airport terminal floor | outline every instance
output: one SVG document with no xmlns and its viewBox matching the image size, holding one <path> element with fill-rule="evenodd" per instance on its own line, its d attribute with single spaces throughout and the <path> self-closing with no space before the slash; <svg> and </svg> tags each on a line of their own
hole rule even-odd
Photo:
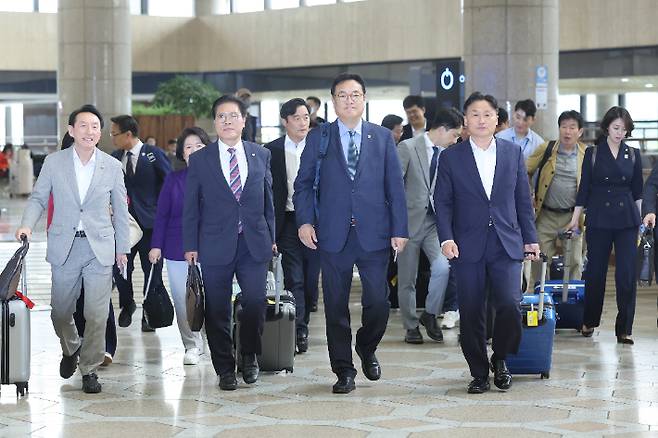
<svg viewBox="0 0 658 438">
<path fill-rule="evenodd" d="M 617 345 L 613 330 L 615 307 L 612 291 L 614 270 L 609 273 L 603 324 L 592 338 L 584 338 L 575 331 L 560 331 L 556 336 L 550 379 L 542 380 L 537 376 L 515 376 L 513 388 L 506 393 L 493 390 L 483 395 L 468 395 L 465 390 L 470 377 L 457 340 L 457 329 L 445 330 L 445 344 L 405 345 L 400 315 L 392 311 L 389 327 L 377 353 L 382 365 L 382 380 L 373 383 L 358 375 L 356 391 L 346 396 L 330 394 L 335 379 L 329 368 L 322 307 L 311 318 L 309 352 L 296 357 L 294 374 L 262 373 L 258 383 L 248 386 L 240 381 L 238 391 L 221 392 L 207 353 L 198 366 L 183 366 L 183 348 L 176 326 L 145 334 L 139 330 L 139 309 L 130 328 L 118 328 L 118 350 L 111 365 L 98 371 L 104 391 L 96 396 L 82 393 L 80 374 L 64 381 L 58 374 L 61 350 L 50 320 L 48 302 L 50 269 L 45 260 L 45 234 L 36 232 L 27 260 L 29 294 L 38 304 L 32 314 L 32 362 L 28 396 L 17 399 L 13 386 L 2 386 L 0 396 L 0 437 L 141 437 L 341 437 L 509 437 L 515 435 L 535 438 L 552 437 L 658 437 L 658 330 L 656 326 L 656 286 L 639 291 L 633 346 Z M 26 200 L 9 198 L 4 186 L 0 186 L 0 267 L 18 246 L 11 239 Z M 359 326 L 359 282 L 355 280 L 351 305 L 353 327 Z"/>
</svg>

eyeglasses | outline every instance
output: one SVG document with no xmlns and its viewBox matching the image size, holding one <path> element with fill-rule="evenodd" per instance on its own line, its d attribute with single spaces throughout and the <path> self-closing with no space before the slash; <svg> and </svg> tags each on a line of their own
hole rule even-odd
<svg viewBox="0 0 658 438">
<path fill-rule="evenodd" d="M 126 131 L 117 133 L 110 132 L 110 136 L 113 137 L 117 137 L 124 134 L 129 131 Z"/>
<path fill-rule="evenodd" d="M 342 92 L 339 93 L 334 96 L 338 99 L 338 100 L 346 102 L 349 98 L 350 99 L 355 102 L 359 101 L 363 98 L 364 94 L 363 93 L 355 92 L 349 94 Z"/>
<path fill-rule="evenodd" d="M 242 116 L 240 113 L 236 112 L 232 112 L 230 113 L 220 113 L 216 114 L 215 119 L 222 123 L 226 123 L 227 121 L 231 121 L 231 122 L 239 120 Z"/>
</svg>

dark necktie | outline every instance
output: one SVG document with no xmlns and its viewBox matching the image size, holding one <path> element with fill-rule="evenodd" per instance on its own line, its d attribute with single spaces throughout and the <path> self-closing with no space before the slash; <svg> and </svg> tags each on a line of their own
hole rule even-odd
<svg viewBox="0 0 658 438">
<path fill-rule="evenodd" d="M 351 179 L 354 180 L 357 168 L 358 158 L 358 152 L 354 138 L 356 133 L 355 131 L 350 130 L 348 132 L 350 136 L 350 140 L 348 145 L 348 149 L 347 164 L 349 174 Z"/>
<path fill-rule="evenodd" d="M 438 161 L 439 149 L 437 146 L 432 146 L 433 151 L 431 160 L 430 165 L 430 187 L 433 182 L 436 174 L 436 173 Z"/>
<path fill-rule="evenodd" d="M 127 155 L 126 166 L 126 176 L 130 178 L 134 177 L 134 171 L 132 159 L 133 153 L 129 150 L 126 155 Z"/>
<path fill-rule="evenodd" d="M 236 199 L 239 203 L 242 191 L 242 186 L 240 172 L 235 148 L 229 148 L 227 149 L 230 154 L 229 168 L 230 178 L 230 187 L 233 194 Z M 242 233 L 243 229 L 242 221 L 239 219 L 238 226 L 238 234 Z"/>
</svg>

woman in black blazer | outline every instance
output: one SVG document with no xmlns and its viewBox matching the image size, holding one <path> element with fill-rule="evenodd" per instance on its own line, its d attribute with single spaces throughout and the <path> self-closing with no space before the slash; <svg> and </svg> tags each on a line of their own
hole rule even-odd
<svg viewBox="0 0 658 438">
<path fill-rule="evenodd" d="M 634 124 L 627 110 L 621 107 L 611 107 L 600 122 L 603 134 L 595 146 L 587 149 L 583 160 L 581 181 L 571 222 L 568 227 L 577 232 L 580 214 L 586 209 L 585 225 L 588 254 L 587 270 L 585 274 L 585 305 L 583 325 L 581 334 L 589 338 L 600 324 L 609 258 L 614 244 L 616 262 L 615 281 L 618 312 L 615 327 L 617 342 L 623 344 L 634 344 L 631 338 L 636 298 L 636 256 L 638 228 L 641 222 L 640 211 L 643 184 L 640 151 L 625 144 L 624 139 L 630 137 Z"/>
</svg>

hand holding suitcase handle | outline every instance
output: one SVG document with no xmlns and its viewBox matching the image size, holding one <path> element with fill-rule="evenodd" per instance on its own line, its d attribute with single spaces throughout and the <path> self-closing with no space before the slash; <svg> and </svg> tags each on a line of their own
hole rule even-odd
<svg viewBox="0 0 658 438">
<path fill-rule="evenodd" d="M 545 283 L 547 270 L 548 260 L 547 256 L 543 253 L 540 252 L 539 256 L 542 262 L 540 281 L 540 288 L 538 300 L 538 320 L 543 319 L 544 297 L 545 289 Z"/>
</svg>

